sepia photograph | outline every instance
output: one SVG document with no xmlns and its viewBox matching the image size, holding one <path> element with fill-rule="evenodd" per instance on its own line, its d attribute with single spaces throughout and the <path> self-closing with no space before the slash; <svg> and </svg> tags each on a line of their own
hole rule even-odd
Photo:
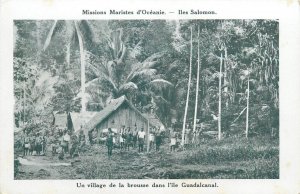
<svg viewBox="0 0 300 194">
<path fill-rule="evenodd" d="M 14 180 L 125 179 L 280 179 L 279 158 L 280 154 L 279 99 L 279 19 L 218 19 L 144 20 L 13 20 L 13 66 L 14 122 L 14 154 Z"/>
</svg>

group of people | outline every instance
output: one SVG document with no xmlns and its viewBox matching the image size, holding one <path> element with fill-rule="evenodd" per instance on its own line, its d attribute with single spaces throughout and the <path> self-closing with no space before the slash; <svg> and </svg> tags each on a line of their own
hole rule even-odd
<svg viewBox="0 0 300 194">
<path fill-rule="evenodd" d="M 146 143 L 146 131 L 145 133 L 143 126 L 139 131 L 136 127 L 134 131 L 130 129 L 132 128 L 123 126 L 120 130 L 120 132 L 118 133 L 114 133 L 111 128 L 108 128 L 108 132 L 106 136 L 106 144 L 108 151 L 108 156 L 112 156 L 112 150 L 117 144 L 117 137 L 118 139 L 119 146 L 121 150 L 128 150 L 129 152 L 130 147 L 135 148 L 138 146 L 138 152 L 144 152 L 144 148 Z M 156 151 L 159 151 L 161 143 L 162 143 L 162 138 L 160 129 L 156 129 L 152 128 L 150 129 L 149 142 L 149 150 L 153 149 L 155 144 L 155 147 Z"/>
<path fill-rule="evenodd" d="M 85 134 L 84 136 L 83 130 L 80 130 L 79 134 L 77 135 L 71 131 L 66 129 L 62 130 L 64 131 L 59 131 L 58 136 L 52 136 L 52 138 L 50 141 L 52 155 L 55 156 L 57 153 L 60 160 L 64 159 L 65 154 L 69 154 L 71 158 L 78 156 L 80 152 L 82 152 L 83 149 L 86 143 Z"/>
<path fill-rule="evenodd" d="M 200 144 L 201 130 L 198 126 L 194 132 L 190 127 L 190 125 L 187 125 L 186 128 L 184 136 L 183 148 L 198 147 Z M 176 148 L 178 148 L 180 143 L 181 143 L 182 137 L 181 131 L 179 132 L 172 130 L 170 133 L 170 151 L 176 151 Z"/>
<path fill-rule="evenodd" d="M 77 135 L 73 131 L 65 129 L 61 129 L 49 130 L 47 134 L 39 132 L 35 134 L 31 132 L 25 134 L 22 140 L 23 154 L 24 156 L 29 155 L 33 155 L 34 151 L 36 155 L 46 154 L 46 145 L 50 145 L 52 156 L 58 155 L 58 159 L 63 159 L 66 154 L 69 154 L 71 158 L 78 156 L 80 152 L 82 152 L 86 143 L 86 138 L 82 128 Z M 129 151 L 131 147 L 133 149 L 138 148 L 138 152 L 144 152 L 145 145 L 149 146 L 149 150 L 160 151 L 160 147 L 163 141 L 162 131 L 158 128 L 150 128 L 148 135 L 142 126 L 139 130 L 136 126 L 133 130 L 129 127 L 122 126 L 121 130 L 112 130 L 112 128 L 108 128 L 107 132 L 99 135 L 98 137 L 98 130 L 93 130 L 88 133 L 88 140 L 91 145 L 97 143 L 97 138 L 99 141 L 99 137 L 103 137 L 105 143 L 107 147 L 108 155 L 110 158 L 113 149 L 118 147 L 122 150 Z M 200 143 L 200 137 L 201 129 L 198 128 L 194 131 L 187 126 L 184 136 L 184 148 L 188 148 L 191 146 L 198 146 Z M 181 133 L 171 129 L 170 134 L 170 151 L 176 151 L 182 139 Z"/>
<path fill-rule="evenodd" d="M 33 155 L 35 151 L 36 156 L 37 155 L 40 155 L 45 153 L 46 147 L 46 136 L 42 135 L 40 132 L 36 133 L 33 133 L 32 131 L 30 132 L 24 132 L 24 134 L 21 141 L 23 150 L 23 154 L 24 156 L 29 155 Z"/>
<path fill-rule="evenodd" d="M 38 131 L 35 135 L 32 131 L 30 132 L 24 131 L 24 135 L 22 136 L 22 140 L 23 156 L 30 155 L 46 155 L 47 150 L 51 150 L 52 156 L 58 155 L 58 159 L 63 159 L 66 154 L 70 154 L 70 157 L 78 156 L 79 152 L 81 152 L 83 148 L 86 143 L 85 135 L 81 129 L 78 135 L 70 130 L 58 128 L 53 128 L 53 129 L 43 133 Z"/>
</svg>

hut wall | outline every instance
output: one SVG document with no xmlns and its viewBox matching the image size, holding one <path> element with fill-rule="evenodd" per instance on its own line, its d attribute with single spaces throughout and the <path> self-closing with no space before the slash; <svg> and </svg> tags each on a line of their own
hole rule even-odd
<svg viewBox="0 0 300 194">
<path fill-rule="evenodd" d="M 129 127 L 134 130 L 136 124 L 138 131 L 142 126 L 147 133 L 147 120 L 143 117 L 137 112 L 125 103 L 120 107 L 113 113 L 100 123 L 97 126 L 98 131 L 100 131 L 103 129 L 110 127 L 111 128 L 116 128 L 121 130 L 122 126 Z"/>
</svg>

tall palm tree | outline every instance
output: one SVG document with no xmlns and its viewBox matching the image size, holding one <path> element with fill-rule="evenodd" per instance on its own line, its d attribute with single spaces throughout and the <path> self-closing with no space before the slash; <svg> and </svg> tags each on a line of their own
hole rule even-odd
<svg viewBox="0 0 300 194">
<path fill-rule="evenodd" d="M 250 80 L 250 74 L 251 72 L 249 68 L 245 69 L 247 70 L 242 70 L 241 73 L 241 79 L 242 81 L 247 80 L 247 88 L 246 92 L 247 94 L 246 101 L 247 99 L 246 114 L 246 125 L 245 134 L 246 138 L 248 138 L 249 128 L 249 104 L 250 92 L 250 88 L 249 86 L 251 81 L 255 81 L 254 80 Z"/>
<path fill-rule="evenodd" d="M 58 24 L 58 23 L 65 22 L 62 24 L 66 27 L 69 38 L 68 42 L 66 46 L 67 47 L 66 56 L 66 60 L 68 65 L 70 65 L 70 51 L 71 43 L 74 38 L 78 38 L 78 44 L 80 53 L 81 81 L 81 86 L 80 95 L 82 99 L 81 102 L 81 112 L 85 112 L 86 110 L 86 99 L 85 88 L 86 88 L 85 84 L 86 80 L 85 71 L 85 50 L 84 46 L 83 29 L 79 27 L 79 26 L 84 24 L 88 29 L 89 25 L 87 21 L 83 20 L 65 21 L 61 21 L 55 20 L 53 23 L 51 28 L 48 34 L 45 42 L 43 48 L 44 51 L 48 48 L 51 42 L 57 31 L 61 30 L 61 29 Z M 88 34 L 85 31 L 84 34 Z"/>
<path fill-rule="evenodd" d="M 201 63 L 200 54 L 200 28 L 198 25 L 198 34 L 197 38 L 198 42 L 198 47 L 197 54 L 198 52 L 197 67 L 197 74 L 196 89 L 196 93 L 195 106 L 194 117 L 193 128 L 193 132 L 195 132 L 196 128 L 197 115 L 198 107 L 198 101 L 199 85 L 199 81 L 201 64 L 199 63 Z"/>
<path fill-rule="evenodd" d="M 247 105 L 246 120 L 246 138 L 248 138 L 248 133 L 249 129 L 248 131 L 249 125 L 249 100 L 250 94 L 249 83 L 250 73 L 248 69 L 247 84 Z"/>
<path fill-rule="evenodd" d="M 223 56 L 221 52 L 220 62 L 220 66 L 219 79 L 219 99 L 218 114 L 218 140 L 221 140 L 221 114 L 222 106 L 221 108 L 222 100 L 222 92 L 221 94 L 222 90 L 222 66 Z"/>
<path fill-rule="evenodd" d="M 193 33 L 192 32 L 193 30 L 191 26 L 190 28 L 191 33 L 190 38 L 191 36 L 190 43 L 190 57 L 189 72 L 188 87 L 186 101 L 184 116 L 183 124 L 182 135 L 182 139 L 181 143 L 182 147 L 184 145 L 185 131 L 187 116 L 188 107 L 189 103 L 190 87 L 191 83 L 192 67 L 192 61 L 193 41 L 192 43 L 193 39 L 192 37 Z"/>
</svg>

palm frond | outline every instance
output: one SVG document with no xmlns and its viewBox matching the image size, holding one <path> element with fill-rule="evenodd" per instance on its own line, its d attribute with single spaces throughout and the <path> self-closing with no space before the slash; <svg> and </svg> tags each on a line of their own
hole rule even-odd
<svg viewBox="0 0 300 194">
<path fill-rule="evenodd" d="M 142 44 L 142 40 L 141 40 L 133 47 L 135 48 L 130 49 L 130 56 L 133 58 L 135 58 L 140 55 L 143 49 L 141 45 Z"/>
<path fill-rule="evenodd" d="M 102 76 L 96 78 L 86 83 L 85 86 L 88 87 L 92 85 L 97 83 L 98 82 L 102 81 L 106 81 L 114 91 L 117 91 L 118 89 L 116 86 L 116 85 L 110 77 L 104 74 L 102 74 Z"/>
<path fill-rule="evenodd" d="M 167 86 L 173 87 L 174 85 L 170 82 L 164 79 L 155 79 L 151 81 L 150 84 L 153 85 L 166 87 Z"/>
<path fill-rule="evenodd" d="M 152 91 L 156 93 L 162 94 L 164 90 L 165 91 L 167 90 L 170 91 L 172 90 L 169 90 L 175 86 L 170 82 L 166 80 L 162 79 L 156 79 L 152 80 L 149 84 L 151 92 Z"/>
<path fill-rule="evenodd" d="M 124 84 L 120 87 L 119 91 L 125 93 L 128 91 L 133 91 L 138 89 L 138 87 L 135 83 L 131 82 L 129 82 Z"/>
<path fill-rule="evenodd" d="M 133 73 L 130 80 L 127 81 L 130 81 L 134 79 L 141 78 L 148 79 L 150 80 L 157 72 L 157 70 L 155 69 L 144 69 Z"/>
</svg>

